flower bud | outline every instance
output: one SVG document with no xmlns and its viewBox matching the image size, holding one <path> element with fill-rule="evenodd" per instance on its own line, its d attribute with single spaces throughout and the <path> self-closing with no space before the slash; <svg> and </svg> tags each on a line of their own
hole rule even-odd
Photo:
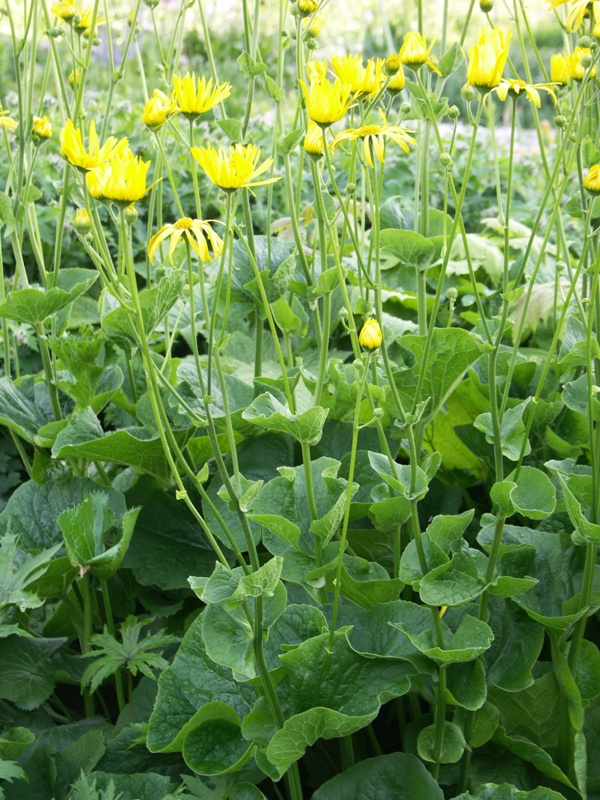
<svg viewBox="0 0 600 800">
<path fill-rule="evenodd" d="M 359 337 L 359 343 L 362 348 L 369 350 L 375 350 L 382 344 L 382 332 L 379 324 L 376 319 L 371 318 L 366 321 L 361 330 Z"/>
<path fill-rule="evenodd" d="M 458 295 L 458 290 L 454 287 L 449 287 L 446 292 L 446 296 L 449 300 L 453 302 L 457 299 Z"/>
<path fill-rule="evenodd" d="M 567 126 L 568 122 L 566 118 L 562 115 L 557 115 L 554 119 L 555 124 L 557 128 L 563 129 Z"/>
<path fill-rule="evenodd" d="M 453 120 L 457 119 L 460 115 L 460 111 L 458 107 L 455 105 L 451 105 L 448 110 L 448 114 L 449 118 Z"/>
<path fill-rule="evenodd" d="M 133 204 L 125 207 L 122 211 L 123 216 L 127 224 L 133 226 L 138 218 L 138 213 Z"/>
<path fill-rule="evenodd" d="M 479 4 L 482 12 L 487 13 L 491 12 L 493 8 L 493 0 L 480 0 Z"/>
<path fill-rule="evenodd" d="M 151 9 L 153 9 L 157 7 L 160 1 L 161 0 L 143 0 L 145 5 Z"/>
<path fill-rule="evenodd" d="M 471 84 L 467 83 L 462 87 L 461 94 L 462 99 L 469 103 L 474 99 L 475 95 L 475 89 Z"/>
<path fill-rule="evenodd" d="M 373 418 L 376 419 L 380 419 L 384 416 L 385 412 L 382 408 L 377 408 L 373 409 Z"/>
<path fill-rule="evenodd" d="M 317 43 L 313 38 L 309 38 L 306 42 L 306 46 L 308 50 L 312 50 L 316 49 L 317 45 Z"/>
<path fill-rule="evenodd" d="M 51 123 L 48 117 L 44 116 L 45 117 L 34 117 L 32 127 L 32 138 L 34 143 L 38 145 L 52 137 L 52 128 Z"/>
<path fill-rule="evenodd" d="M 401 62 L 398 54 L 394 53 L 386 58 L 384 65 L 384 74 L 390 77 L 395 75 L 399 70 L 401 66 Z"/>
<path fill-rule="evenodd" d="M 561 261 L 557 261 L 556 264 L 556 270 L 559 274 L 563 272 L 567 269 L 567 266 L 565 262 Z"/>
<path fill-rule="evenodd" d="M 355 194 L 357 189 L 357 185 L 354 183 L 349 182 L 346 186 L 345 191 L 346 195 L 353 195 Z"/>
<path fill-rule="evenodd" d="M 318 0 L 298 0 L 297 8 L 300 16 L 305 18 L 318 10 L 319 4 Z"/>
<path fill-rule="evenodd" d="M 58 38 L 62 37 L 64 34 L 64 29 L 59 27 L 53 27 L 49 29 L 48 28 L 47 34 L 49 37 L 57 39 Z"/>
<path fill-rule="evenodd" d="M 454 164 L 453 160 L 451 156 L 448 152 L 442 152 L 439 159 L 441 165 L 445 168 L 451 168 Z"/>
<path fill-rule="evenodd" d="M 73 226 L 78 233 L 83 236 L 91 230 L 91 218 L 86 208 L 78 208 L 73 221 Z"/>
<path fill-rule="evenodd" d="M 411 109 L 411 105 L 409 102 L 405 101 L 401 104 L 400 108 L 400 112 L 403 116 L 409 113 Z"/>
<path fill-rule="evenodd" d="M 585 69 L 587 69 L 592 66 L 593 60 L 591 54 L 585 54 L 581 59 L 581 66 Z"/>
<path fill-rule="evenodd" d="M 585 35 L 586 36 L 581 36 L 578 41 L 578 46 L 584 48 L 591 48 L 593 41 L 589 36 Z"/>
</svg>

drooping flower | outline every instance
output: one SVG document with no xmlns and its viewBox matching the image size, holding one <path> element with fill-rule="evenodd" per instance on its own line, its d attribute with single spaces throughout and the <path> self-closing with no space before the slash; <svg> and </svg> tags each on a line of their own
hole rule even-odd
<svg viewBox="0 0 600 800">
<path fill-rule="evenodd" d="M 531 103 L 532 101 L 537 108 L 541 107 L 541 100 L 538 90 L 544 90 L 553 98 L 555 106 L 557 101 L 552 85 L 543 83 L 539 84 L 531 85 L 520 79 L 502 79 L 501 83 L 494 89 L 500 100 L 505 101 L 507 96 L 518 97 L 524 94 Z"/>
<path fill-rule="evenodd" d="M 476 44 L 468 49 L 469 61 L 467 72 L 467 78 L 469 83 L 482 92 L 486 92 L 498 86 L 502 79 L 502 75 L 508 56 L 511 31 L 506 34 L 498 28 L 483 30 Z"/>
<path fill-rule="evenodd" d="M 374 167 L 372 152 L 377 158 L 382 164 L 384 162 L 385 148 L 385 140 L 390 139 L 400 146 L 406 153 L 410 151 L 409 144 L 416 145 L 416 140 L 410 135 L 413 131 L 405 127 L 394 125 L 389 125 L 383 112 L 380 108 L 379 112 L 382 120 L 382 124 L 367 124 L 355 129 L 348 129 L 338 134 L 333 141 L 331 146 L 333 151 L 342 141 L 355 141 L 359 139 L 363 139 L 363 149 L 365 160 L 369 166 Z"/>
<path fill-rule="evenodd" d="M 83 171 L 88 171 L 101 166 L 114 157 L 120 157 L 127 153 L 131 155 L 126 137 L 118 140 L 114 136 L 110 136 L 102 146 L 100 146 L 96 130 L 95 122 L 91 120 L 89 134 L 89 146 L 86 150 L 81 129 L 75 127 L 71 119 L 67 119 L 65 126 L 61 132 L 61 154 L 72 165 Z"/>
<path fill-rule="evenodd" d="M 381 344 L 383 338 L 381 328 L 378 322 L 375 318 L 371 318 L 366 321 L 361 330 L 359 336 L 359 343 L 362 348 L 369 350 L 376 350 Z"/>
<path fill-rule="evenodd" d="M 18 123 L 14 119 L 10 117 L 8 111 L 0 110 L 0 127 L 4 128 L 10 131 L 14 131 L 18 127 Z"/>
<path fill-rule="evenodd" d="M 62 0 L 58 4 L 51 6 L 50 11 L 56 16 L 63 21 L 71 24 L 77 12 L 75 5 L 71 0 Z"/>
<path fill-rule="evenodd" d="M 186 241 L 197 254 L 201 261 L 206 262 L 212 261 L 209 246 L 212 251 L 213 257 L 219 256 L 223 247 L 223 242 L 207 221 L 185 217 L 172 224 L 165 224 L 151 239 L 148 246 L 148 252 L 151 263 L 154 263 L 154 258 L 156 251 L 162 242 L 170 238 L 168 255 L 169 260 L 172 264 L 172 258 L 175 248 L 180 241 Z"/>
<path fill-rule="evenodd" d="M 332 56 L 331 61 L 332 69 L 341 82 L 351 87 L 351 92 L 357 96 L 368 95 L 373 98 L 382 87 L 385 81 L 384 66 L 385 60 L 381 58 L 369 59 L 365 67 L 362 55 L 346 55 L 342 56 Z"/>
<path fill-rule="evenodd" d="M 589 168 L 588 172 L 583 181 L 583 186 L 589 193 L 595 197 L 600 195 L 600 164 L 595 164 Z"/>
<path fill-rule="evenodd" d="M 550 73 L 551 81 L 554 83 L 566 85 L 571 77 L 570 60 L 570 56 L 564 53 L 560 54 L 553 54 L 550 59 Z"/>
<path fill-rule="evenodd" d="M 40 144 L 48 139 L 52 137 L 52 128 L 50 120 L 47 116 L 39 117 L 35 116 L 33 119 L 32 128 L 32 136 L 33 140 L 36 144 Z"/>
<path fill-rule="evenodd" d="M 151 161 L 144 162 L 140 156 L 133 156 L 130 151 L 113 157 L 111 161 L 88 172 L 86 176 L 87 187 L 91 196 L 99 200 L 112 202 L 123 208 L 133 205 L 137 201 L 144 197 L 149 189 L 146 185 L 146 177 Z"/>
<path fill-rule="evenodd" d="M 315 122 L 309 120 L 306 136 L 305 135 L 303 147 L 306 153 L 317 160 L 322 157 L 324 150 L 324 136 L 322 128 L 318 126 Z"/>
<path fill-rule="evenodd" d="M 313 80 L 308 87 L 301 79 L 299 83 L 305 98 L 308 116 L 317 124 L 326 127 L 341 119 L 352 105 L 352 92 L 350 84 L 344 84 L 338 77 L 332 84 L 327 78 Z"/>
<path fill-rule="evenodd" d="M 405 34 L 403 44 L 399 53 L 400 61 L 415 72 L 425 64 L 439 75 L 441 75 L 440 71 L 430 58 L 431 51 L 435 43 L 435 38 L 427 46 L 427 40 L 420 32 L 411 31 Z"/>
<path fill-rule="evenodd" d="M 176 104 L 177 109 L 190 121 L 194 121 L 202 114 L 210 110 L 227 98 L 230 94 L 232 87 L 230 83 L 224 82 L 214 86 L 212 78 L 206 79 L 205 77 L 197 78 L 195 74 L 187 72 L 184 77 L 174 76 L 173 83 L 172 101 Z"/>
<path fill-rule="evenodd" d="M 269 157 L 259 167 L 260 149 L 252 144 L 244 145 L 238 144 L 232 145 L 227 151 L 221 146 L 217 151 L 210 144 L 206 147 L 191 147 L 191 153 L 211 181 L 225 191 L 232 191 L 239 188 L 257 186 L 272 183 L 280 179 L 277 177 L 269 178 L 258 181 L 254 180 L 268 170 L 273 165 L 273 158 Z"/>
<path fill-rule="evenodd" d="M 179 111 L 175 103 L 165 93 L 158 89 L 155 89 L 152 96 L 145 104 L 143 115 L 143 122 L 150 130 L 155 131 L 161 127 L 172 117 Z"/>
</svg>

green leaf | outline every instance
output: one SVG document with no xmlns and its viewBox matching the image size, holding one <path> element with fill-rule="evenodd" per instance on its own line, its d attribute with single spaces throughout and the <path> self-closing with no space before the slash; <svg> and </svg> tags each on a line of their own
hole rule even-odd
<svg viewBox="0 0 600 800">
<path fill-rule="evenodd" d="M 487 694 L 486 675 L 486 670 L 481 658 L 469 662 L 457 664 L 451 664 L 447 669 L 447 689 L 452 696 L 456 704 L 473 712 L 481 708 L 486 701 Z"/>
<path fill-rule="evenodd" d="M 28 442 L 33 444 L 40 428 L 54 420 L 52 410 L 46 407 L 39 389 L 34 383 L 32 378 L 20 382 L 17 387 L 9 377 L 1 377 L 0 382 L 0 423 L 6 426 Z"/>
<path fill-rule="evenodd" d="M 410 502 L 405 496 L 394 496 L 372 504 L 369 509 L 369 518 L 376 529 L 383 532 L 388 532 L 394 530 L 408 519 L 410 515 Z"/>
<path fill-rule="evenodd" d="M 307 318 L 302 308 L 297 302 L 293 304 L 295 308 L 293 310 L 285 297 L 281 296 L 271 304 L 271 309 L 277 325 L 284 333 L 306 335 L 306 328 Z"/>
<path fill-rule="evenodd" d="M 3 733 L 0 737 L 0 759 L 4 759 L 11 760 L 19 757 L 35 740 L 36 736 L 32 731 L 24 727 L 13 727 Z M 3 777 L 1 773 L 0 771 L 0 777 Z"/>
<path fill-rule="evenodd" d="M 340 272 L 337 267 L 332 267 L 325 270 L 319 275 L 316 284 L 312 288 L 312 292 L 316 297 L 331 293 L 339 284 L 339 278 Z M 347 269 L 342 267 L 342 274 L 345 279 L 347 275 Z"/>
<path fill-rule="evenodd" d="M 553 513 L 556 505 L 556 489 L 546 474 L 533 467 L 522 466 L 514 483 L 515 472 L 511 473 L 504 481 L 494 484 L 491 491 L 491 497 L 498 509 L 498 513 L 504 516 L 510 516 L 514 513 L 518 513 L 527 518 L 537 520 L 544 519 Z"/>
<path fill-rule="evenodd" d="M 438 61 L 437 65 L 443 77 L 447 78 L 457 70 L 464 60 L 462 49 L 458 42 L 454 42 L 451 46 Z"/>
<path fill-rule="evenodd" d="M 237 119 L 229 117 L 230 118 L 216 120 L 218 126 L 225 134 L 231 142 L 236 143 L 241 141 L 241 135 L 243 128 L 243 122 Z"/>
<path fill-rule="evenodd" d="M 52 456 L 57 459 L 82 457 L 91 460 L 104 461 L 135 467 L 165 480 L 170 476 L 170 467 L 158 434 L 152 434 L 144 428 L 134 427 L 105 433 L 91 408 L 87 408 L 73 415 L 66 426 L 60 431 L 52 448 Z"/>
<path fill-rule="evenodd" d="M 15 226 L 15 218 L 12 209 L 12 205 L 9 198 L 5 192 L 0 192 L 0 230 L 5 224 L 6 226 L 5 236 L 8 237 L 14 232 Z"/>
<path fill-rule="evenodd" d="M 439 763 L 445 764 L 452 763 L 457 763 L 461 758 L 465 748 L 466 744 L 463 734 L 460 728 L 452 722 L 444 721 L 443 725 L 442 744 L 439 755 Z M 419 756 L 425 761 L 436 762 L 435 746 L 436 730 L 436 725 L 430 725 L 420 731 L 417 744 Z"/>
<path fill-rule="evenodd" d="M 423 602 L 429 605 L 442 606 L 454 606 L 463 604 L 479 596 L 485 590 L 485 582 L 478 570 L 477 563 L 480 554 L 476 555 L 477 551 L 472 550 L 465 552 L 455 553 L 452 560 L 434 568 L 422 578 L 420 586 L 420 595 Z"/>
<path fill-rule="evenodd" d="M 584 374 L 575 380 L 564 384 L 561 397 L 565 405 L 570 409 L 586 416 L 588 412 L 589 402 L 589 379 L 587 374 Z M 596 395 L 596 391 L 595 386 L 592 390 L 592 412 L 594 421 L 600 421 L 600 401 Z"/>
<path fill-rule="evenodd" d="M 240 683 L 233 680 L 229 669 L 217 665 L 207 656 L 201 632 L 203 621 L 202 616 L 194 620 L 187 632 L 171 666 L 162 673 L 159 679 L 158 695 L 149 723 L 147 744 L 150 752 L 168 752 L 181 751 L 186 735 L 206 718 L 214 718 L 216 704 L 221 708 L 216 717 L 223 715 L 222 705 L 230 706 L 242 720 L 250 710 L 256 699 L 256 693 L 252 684 Z"/>
<path fill-rule="evenodd" d="M 412 481 L 412 474 L 410 466 L 397 464 L 391 465 L 388 457 L 380 453 L 369 451 L 368 455 L 370 464 L 373 470 L 391 487 L 409 500 L 413 499 L 418 500 L 423 498 L 428 490 L 428 482 L 427 474 L 419 467 L 416 468 L 416 477 L 414 491 L 411 491 Z"/>
<path fill-rule="evenodd" d="M 195 728 L 186 736 L 183 747 L 183 756 L 187 764 L 197 775 L 219 775 L 240 770 L 246 761 L 250 758 L 253 745 L 242 737 L 239 718 L 233 709 L 227 709 L 226 714 L 219 719 L 207 720 Z"/>
<path fill-rule="evenodd" d="M 6 300 L 0 303 L 0 317 L 10 318 L 19 322 L 34 325 L 41 323 L 46 319 L 68 305 L 89 289 L 98 278 L 98 271 L 75 268 L 73 269 L 61 269 L 58 275 L 57 286 L 48 290 L 29 288 L 12 291 Z"/>
<path fill-rule="evenodd" d="M 441 248 L 437 242 L 414 231 L 392 228 L 382 230 L 380 234 L 380 241 L 382 249 L 388 249 L 403 264 L 414 267 L 418 270 L 426 270 L 439 256 Z"/>
<path fill-rule="evenodd" d="M 17 707 L 27 710 L 35 709 L 45 702 L 52 693 L 57 681 L 65 682 L 65 673 L 60 667 L 60 662 L 52 657 L 67 640 L 63 638 L 39 638 L 33 639 L 11 636 L 2 642 L 2 657 L 0 661 L 0 698 L 14 703 Z"/>
<path fill-rule="evenodd" d="M 527 791 L 522 791 L 511 785 L 505 783 L 501 785 L 487 783 L 482 785 L 473 793 L 466 792 L 455 797 L 455 800 L 565 800 L 563 795 L 546 787 L 540 787 L 536 789 Z"/>
<path fill-rule="evenodd" d="M 21 779 L 25 777 L 25 774 L 22 768 L 13 761 L 6 761 L 2 760 L 0 763 L 0 779 L 12 782 L 13 779 Z M 0 798 L 4 798 L 5 796 L 3 792 L 1 793 Z M 0 791 L 2 791 L 1 787 Z"/>
<path fill-rule="evenodd" d="M 525 440 L 525 426 L 522 419 L 525 409 L 529 402 L 529 399 L 504 412 L 500 428 L 500 442 L 503 455 L 511 460 L 516 461 L 520 458 L 522 449 L 525 456 L 531 452 L 531 446 L 528 440 Z M 477 417 L 473 424 L 475 428 L 485 433 L 486 441 L 490 444 L 494 444 L 494 436 L 491 412 L 485 412 Z"/>
<path fill-rule="evenodd" d="M 15 605 L 21 610 L 39 607 L 44 601 L 33 592 L 28 590 L 29 587 L 46 573 L 53 557 L 60 548 L 60 544 L 35 555 L 24 554 L 19 550 L 15 537 L 8 534 L 0 539 L 0 610 L 9 605 Z"/>
<path fill-rule="evenodd" d="M 288 407 L 279 402 L 271 393 L 266 392 L 258 396 L 242 414 L 243 418 L 262 428 L 273 431 L 288 433 L 300 442 L 315 446 L 320 441 L 324 424 L 329 410 L 315 405 L 299 415 L 292 414 Z"/>
<path fill-rule="evenodd" d="M 426 609 L 428 619 L 425 624 L 425 615 L 420 611 L 420 607 L 410 604 L 411 608 L 402 621 L 396 621 L 391 623 L 402 632 L 419 651 L 441 664 L 445 664 L 470 661 L 476 658 L 488 649 L 493 639 L 493 633 L 487 624 L 469 615 L 464 615 L 457 628 L 453 633 L 442 621 L 442 628 L 444 635 L 444 648 L 440 647 L 434 637 L 431 628 L 430 611 Z"/>
<path fill-rule="evenodd" d="M 292 152 L 303 138 L 304 136 L 304 128 L 300 127 L 292 130 L 285 136 L 280 138 L 277 145 L 278 151 L 283 155 L 287 154 Z"/>
<path fill-rule="evenodd" d="M 423 765 L 415 756 L 403 753 L 393 753 L 364 760 L 324 783 L 313 795 L 312 800 L 389 800 L 443 800 L 444 796 L 441 789 Z"/>
<path fill-rule="evenodd" d="M 444 552 L 449 552 L 452 544 L 460 539 L 472 520 L 474 515 L 474 510 L 467 510 L 461 514 L 453 515 L 439 515 L 434 517 L 427 527 L 426 532 L 428 538 Z"/>
<path fill-rule="evenodd" d="M 559 472 L 556 472 L 557 476 L 561 484 L 563 491 L 566 509 L 572 524 L 576 530 L 578 537 L 576 543 L 581 544 L 588 542 L 597 546 L 600 544 L 600 525 L 590 522 L 585 516 L 578 500 L 575 496 L 570 487 L 568 478 Z"/>
<path fill-rule="evenodd" d="M 586 327 L 575 314 L 571 314 L 567 319 L 563 331 L 563 337 L 558 357 L 558 362 L 560 367 L 563 371 L 569 368 L 577 366 L 586 366 L 588 354 L 587 356 L 588 347 Z M 600 357 L 600 348 L 596 336 L 593 334 L 591 342 L 592 358 L 596 358 Z"/>
<path fill-rule="evenodd" d="M 265 527 L 285 542 L 297 549 L 299 537 L 301 533 L 300 529 L 297 525 L 286 518 L 275 514 L 267 514 L 253 513 L 248 515 L 250 519 Z"/>
</svg>

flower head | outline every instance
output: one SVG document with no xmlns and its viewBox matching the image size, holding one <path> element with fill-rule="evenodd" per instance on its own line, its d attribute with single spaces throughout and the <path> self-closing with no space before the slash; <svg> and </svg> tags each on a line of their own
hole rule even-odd
<svg viewBox="0 0 600 800">
<path fill-rule="evenodd" d="M 320 34 L 324 23 L 324 15 L 318 11 L 302 21 L 302 27 L 310 37 L 315 38 Z"/>
<path fill-rule="evenodd" d="M 83 171 L 88 171 L 101 166 L 113 158 L 126 153 L 130 154 L 127 137 L 119 140 L 112 136 L 107 139 L 104 145 L 100 146 L 94 121 L 90 122 L 89 141 L 89 147 L 87 151 L 84 145 L 82 133 L 80 128 L 75 128 L 71 119 L 68 119 L 61 133 L 61 154 L 72 165 Z"/>
<path fill-rule="evenodd" d="M 359 343 L 362 348 L 369 350 L 376 350 L 381 344 L 383 338 L 381 328 L 376 319 L 371 318 L 366 321 L 361 330 L 359 336 Z"/>
<path fill-rule="evenodd" d="M 73 222 L 73 226 L 78 233 L 82 235 L 88 233 L 91 229 L 91 218 L 89 213 L 86 208 L 77 208 Z"/>
<path fill-rule="evenodd" d="M 567 84 L 571 76 L 570 62 L 570 58 L 567 54 L 561 53 L 563 54 L 553 54 L 550 59 L 550 64 L 551 82 L 559 84 Z"/>
<path fill-rule="evenodd" d="M 14 131 L 18 127 L 18 123 L 13 119 L 9 116 L 9 112 L 7 111 L 0 110 L 0 127 L 5 128 L 10 131 Z"/>
<path fill-rule="evenodd" d="M 502 73 L 507 60 L 511 33 L 506 34 L 498 28 L 484 29 L 481 33 L 477 43 L 468 49 L 469 61 L 467 72 L 467 81 L 482 92 L 488 91 L 499 85 L 502 79 Z"/>
<path fill-rule="evenodd" d="M 344 56 L 335 56 L 331 58 L 332 69 L 341 82 L 351 87 L 351 92 L 357 95 L 369 95 L 372 99 L 382 87 L 385 80 L 384 68 L 385 60 L 380 58 L 368 60 L 364 67 L 362 55 L 346 55 Z"/>
<path fill-rule="evenodd" d="M 256 186 L 272 183 L 280 179 L 278 177 L 270 178 L 258 181 L 254 180 L 268 170 L 273 163 L 273 158 L 267 158 L 259 167 L 260 149 L 253 144 L 245 145 L 237 144 L 231 146 L 228 151 L 221 147 L 217 151 L 210 145 L 206 147 L 191 147 L 191 153 L 213 183 L 226 191 L 232 191 L 239 188 Z"/>
<path fill-rule="evenodd" d="M 305 17 L 317 11 L 319 7 L 319 0 L 298 0 L 298 9 L 301 15 L 301 16 Z"/>
<path fill-rule="evenodd" d="M 34 117 L 32 125 L 32 138 L 35 143 L 39 144 L 52 137 L 52 128 L 50 120 L 47 116 L 42 117 Z"/>
<path fill-rule="evenodd" d="M 146 176 L 151 161 L 144 162 L 139 156 L 133 156 L 129 151 L 113 157 L 111 161 L 88 172 L 86 176 L 87 187 L 90 194 L 98 200 L 113 202 L 123 208 L 131 205 L 142 198 L 147 193 Z"/>
<path fill-rule="evenodd" d="M 531 85 L 522 80 L 516 79 L 503 79 L 500 83 L 494 90 L 501 101 L 505 101 L 508 96 L 516 98 L 524 94 L 531 103 L 532 101 L 537 108 L 541 107 L 540 95 L 538 90 L 545 90 L 553 99 L 556 106 L 557 99 L 551 84 L 539 84 Z"/>
<path fill-rule="evenodd" d="M 57 5 L 51 6 L 50 11 L 56 16 L 63 21 L 71 24 L 77 12 L 75 5 L 71 0 L 62 0 Z"/>
<path fill-rule="evenodd" d="M 367 124 L 355 129 L 347 129 L 336 136 L 331 145 L 333 151 L 344 140 L 355 141 L 359 139 L 363 139 L 363 150 L 365 159 L 368 165 L 374 167 L 372 152 L 378 159 L 383 164 L 385 151 L 385 140 L 390 139 L 400 146 L 405 152 L 409 152 L 409 144 L 416 145 L 416 140 L 410 135 L 413 131 L 402 126 L 388 125 L 384 112 L 379 110 L 383 124 Z"/>
<path fill-rule="evenodd" d="M 91 25 L 92 27 L 93 11 L 80 11 L 78 17 L 74 25 L 74 30 L 81 35 L 88 37 L 92 34 Z M 101 17 L 96 17 L 95 26 L 105 23 L 105 19 Z M 98 34 L 97 27 L 94 27 L 93 34 L 94 39 Z"/>
<path fill-rule="evenodd" d="M 590 0 L 572 0 L 572 4 L 567 14 L 567 26 L 570 31 L 574 31 L 578 30 L 586 18 L 589 14 L 590 7 L 600 6 L 599 2 L 590 2 Z M 566 4 L 569 0 L 548 0 L 551 8 L 555 9 L 562 5 Z"/>
<path fill-rule="evenodd" d="M 394 95 L 400 92 L 405 86 L 405 77 L 403 69 L 401 63 L 398 71 L 392 76 L 389 79 L 386 87 L 387 91 Z"/>
<path fill-rule="evenodd" d="M 415 71 L 419 69 L 425 64 L 438 74 L 442 75 L 430 58 L 431 51 L 436 40 L 434 38 L 427 47 L 427 39 L 418 32 L 411 31 L 405 34 L 404 41 L 399 53 L 400 61 L 406 66 Z"/>
<path fill-rule="evenodd" d="M 232 87 L 230 83 L 223 82 L 213 87 L 212 77 L 207 80 L 204 76 L 197 79 L 195 73 L 187 72 L 184 77 L 174 76 L 173 83 L 172 101 L 176 104 L 177 108 L 188 120 L 193 121 L 199 116 L 215 107 L 230 95 Z"/>
<path fill-rule="evenodd" d="M 317 160 L 321 158 L 324 152 L 324 139 L 323 130 L 316 123 L 311 120 L 309 120 L 307 131 L 304 140 L 304 149 L 306 153 Z"/>
<path fill-rule="evenodd" d="M 592 196 L 600 196 L 600 164 L 595 164 L 589 168 L 588 172 L 583 181 L 583 186 Z"/>
<path fill-rule="evenodd" d="M 155 89 L 152 96 L 145 104 L 143 115 L 143 122 L 149 129 L 153 131 L 157 130 L 165 124 L 170 118 L 176 114 L 179 110 L 174 102 L 165 93 L 158 89 Z"/>
<path fill-rule="evenodd" d="M 579 81 L 583 80 L 587 69 L 583 66 L 582 60 L 587 56 L 591 57 L 591 50 L 588 48 L 584 48 L 577 46 L 573 51 L 569 57 L 570 73 L 571 77 L 576 80 Z M 590 77 L 594 77 L 597 72 L 597 67 L 595 64 L 590 73 Z"/>
<path fill-rule="evenodd" d="M 157 249 L 164 240 L 170 237 L 170 242 L 168 254 L 169 261 L 173 264 L 172 257 L 175 248 L 180 241 L 186 241 L 204 263 L 212 260 L 209 249 L 209 243 L 214 257 L 220 256 L 223 246 L 223 241 L 213 230 L 209 222 L 185 217 L 172 224 L 166 224 L 150 239 L 148 250 L 151 263 L 154 263 L 154 257 Z"/>
<path fill-rule="evenodd" d="M 317 124 L 326 127 L 341 119 L 352 105 L 352 90 L 350 84 L 344 84 L 338 77 L 332 84 L 327 78 L 312 80 L 308 88 L 303 80 L 299 81 L 305 100 L 309 117 Z"/>
<path fill-rule="evenodd" d="M 328 66 L 327 60 L 310 60 L 307 64 L 307 71 L 310 84 L 314 81 L 327 78 Z"/>
</svg>

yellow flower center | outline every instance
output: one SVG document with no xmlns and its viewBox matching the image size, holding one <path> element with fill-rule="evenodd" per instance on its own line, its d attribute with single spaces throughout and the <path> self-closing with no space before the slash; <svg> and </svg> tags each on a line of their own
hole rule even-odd
<svg viewBox="0 0 600 800">
<path fill-rule="evenodd" d="M 174 223 L 173 227 L 178 230 L 187 230 L 193 228 L 193 219 L 186 217 L 180 219 Z"/>
</svg>

